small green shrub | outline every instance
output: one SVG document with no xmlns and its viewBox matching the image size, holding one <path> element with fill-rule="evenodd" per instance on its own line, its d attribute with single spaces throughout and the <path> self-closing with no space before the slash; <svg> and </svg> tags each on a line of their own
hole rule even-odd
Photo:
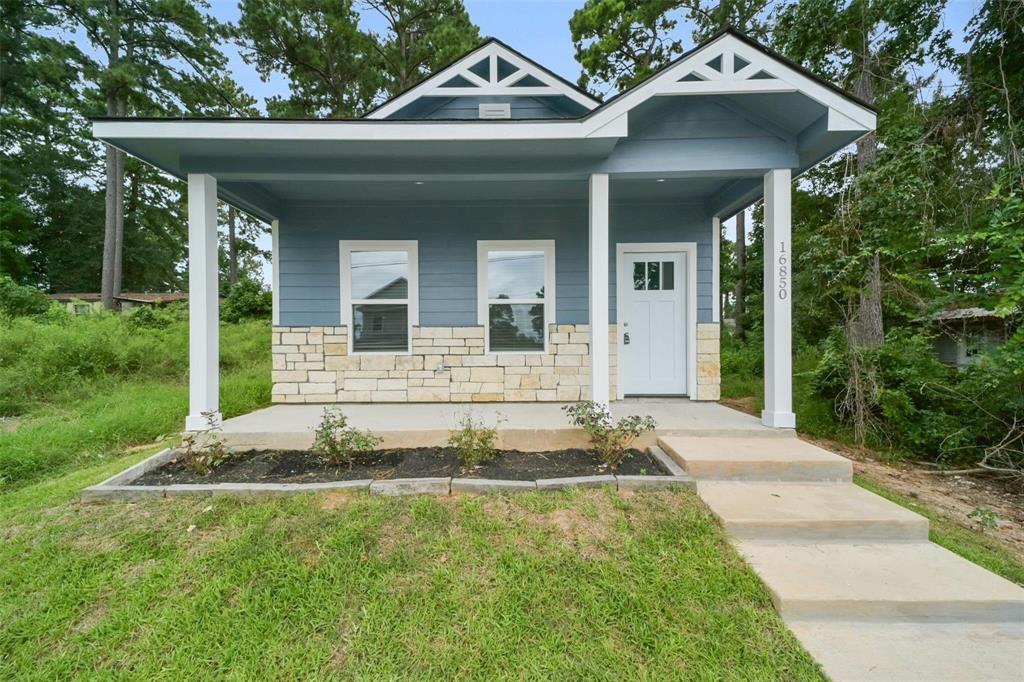
<svg viewBox="0 0 1024 682">
<path fill-rule="evenodd" d="M 5 275 L 0 275 L 0 316 L 17 317 L 43 314 L 49 309 L 51 302 L 45 293 L 33 287 L 16 283 L 13 279 Z"/>
<path fill-rule="evenodd" d="M 164 306 L 158 306 L 144 305 L 133 308 L 128 312 L 126 317 L 128 325 L 133 328 L 164 329 L 177 322 L 187 322 L 188 318 L 187 306 L 179 303 L 174 303 Z"/>
<path fill-rule="evenodd" d="M 968 514 L 968 518 L 973 518 L 982 531 L 991 530 L 995 530 L 998 526 L 998 514 L 994 511 L 988 508 L 978 506 L 972 512 Z"/>
<path fill-rule="evenodd" d="M 589 435 L 592 443 L 606 465 L 614 471 L 620 465 L 633 441 L 643 433 L 657 428 L 655 420 L 649 416 L 627 416 L 614 423 L 608 408 L 601 404 L 591 401 L 582 401 L 577 403 L 563 406 L 572 424 L 582 427 Z"/>
<path fill-rule="evenodd" d="M 230 451 L 224 444 L 220 437 L 220 430 L 214 412 L 203 412 L 210 429 L 204 432 L 186 434 L 182 440 L 182 455 L 181 460 L 186 467 L 198 475 L 207 476 L 230 456 Z"/>
<path fill-rule="evenodd" d="M 231 287 L 221 306 L 221 319 L 226 322 L 238 322 L 244 319 L 270 318 L 272 310 L 272 293 L 263 287 L 262 283 L 249 279 L 245 279 Z"/>
<path fill-rule="evenodd" d="M 460 422 L 459 429 L 450 431 L 448 445 L 457 451 L 464 473 L 469 473 L 478 466 L 492 459 L 497 451 L 495 444 L 495 440 L 497 436 L 497 426 L 489 427 L 484 425 L 482 421 L 477 422 L 471 414 L 466 414 Z"/>
<path fill-rule="evenodd" d="M 319 455 L 326 464 L 351 466 L 353 460 L 356 455 L 372 450 L 382 440 L 369 431 L 360 431 L 348 425 L 346 416 L 336 408 L 325 408 L 322 419 L 315 431 L 313 452 Z"/>
</svg>

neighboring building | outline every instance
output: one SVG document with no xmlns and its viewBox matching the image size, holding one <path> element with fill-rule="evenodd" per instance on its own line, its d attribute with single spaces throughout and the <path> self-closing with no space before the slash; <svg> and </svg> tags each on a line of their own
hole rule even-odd
<svg viewBox="0 0 1024 682">
<path fill-rule="evenodd" d="M 1011 322 L 1008 318 L 993 311 L 977 307 L 941 311 L 931 316 L 930 321 L 939 332 L 934 341 L 935 351 L 940 361 L 946 364 L 962 367 L 975 363 L 984 351 L 1005 342 L 1012 333 Z"/>
<path fill-rule="evenodd" d="M 188 293 L 172 292 L 170 293 L 123 293 L 114 297 L 115 308 L 123 311 L 139 306 L 160 306 L 169 303 L 188 300 Z M 50 299 L 61 303 L 65 305 L 69 313 L 78 315 L 87 314 L 102 308 L 101 297 L 100 293 L 58 293 L 49 295 Z"/>
<path fill-rule="evenodd" d="M 625 92 L 602 102 L 493 38 L 358 120 L 94 119 L 95 136 L 188 182 L 192 365 L 189 428 L 205 428 L 202 412 L 218 410 L 217 259 L 217 200 L 224 200 L 271 223 L 273 262 L 273 398 L 275 402 L 532 401 L 616 400 L 631 395 L 665 395 L 712 401 L 719 398 L 719 223 L 758 200 L 765 199 L 765 425 L 791 428 L 791 179 L 876 128 L 874 109 L 737 32 L 724 31 Z"/>
</svg>

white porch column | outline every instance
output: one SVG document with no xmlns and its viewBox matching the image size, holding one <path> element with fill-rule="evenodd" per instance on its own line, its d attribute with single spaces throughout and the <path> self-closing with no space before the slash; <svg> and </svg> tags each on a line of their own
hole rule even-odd
<svg viewBox="0 0 1024 682">
<path fill-rule="evenodd" d="M 762 421 L 764 425 L 777 428 L 795 428 L 795 416 L 792 410 L 792 353 L 791 272 L 792 265 L 791 242 L 791 169 L 774 169 L 764 175 L 764 407 Z"/>
<path fill-rule="evenodd" d="M 188 219 L 189 237 L 188 241 L 189 275 L 189 346 L 190 350 L 189 379 L 190 408 L 185 425 L 186 431 L 200 431 L 209 429 L 207 417 L 202 413 L 214 413 L 216 422 L 220 423 L 219 400 L 219 319 L 218 274 L 217 195 L 216 178 L 203 174 L 188 174 Z"/>
<path fill-rule="evenodd" d="M 589 298 L 591 394 L 592 401 L 608 405 L 610 399 L 609 358 L 609 202 L 609 178 L 607 174 L 592 174 L 589 180 Z"/>
</svg>

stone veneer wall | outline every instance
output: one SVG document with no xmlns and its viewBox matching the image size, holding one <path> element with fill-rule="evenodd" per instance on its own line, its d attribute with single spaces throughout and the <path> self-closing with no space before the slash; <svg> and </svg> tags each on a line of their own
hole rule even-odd
<svg viewBox="0 0 1024 682">
<path fill-rule="evenodd" d="M 553 325 L 549 325 L 549 353 L 484 353 L 484 327 L 413 327 L 412 354 L 378 355 L 348 355 L 347 327 L 273 327 L 273 377 L 272 401 L 279 403 L 387 402 L 571 401 L 589 398 L 590 374 L 589 360 L 590 334 L 588 325 Z M 611 395 L 615 396 L 617 365 L 615 326 L 609 326 Z"/>
<path fill-rule="evenodd" d="M 720 353 L 720 325 L 716 323 L 697 324 L 697 385 L 695 398 L 699 400 L 716 401 L 720 399 L 721 370 Z"/>
</svg>

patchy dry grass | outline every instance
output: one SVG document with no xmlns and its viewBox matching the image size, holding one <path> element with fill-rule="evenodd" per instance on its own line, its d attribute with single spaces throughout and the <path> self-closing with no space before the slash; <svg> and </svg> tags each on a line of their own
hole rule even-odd
<svg viewBox="0 0 1024 682">
<path fill-rule="evenodd" d="M 304 497 L 254 502 L 226 498 L 153 500 L 131 504 L 81 505 L 73 500 L 78 489 L 124 464 L 124 460 L 0 495 L 0 669 L 2 679 L 135 678 L 344 679 L 821 679 L 818 669 L 781 623 L 756 578 L 735 554 L 694 494 L 684 491 L 621 495 L 602 490 L 473 498 L 382 498 L 365 495 Z"/>
</svg>

